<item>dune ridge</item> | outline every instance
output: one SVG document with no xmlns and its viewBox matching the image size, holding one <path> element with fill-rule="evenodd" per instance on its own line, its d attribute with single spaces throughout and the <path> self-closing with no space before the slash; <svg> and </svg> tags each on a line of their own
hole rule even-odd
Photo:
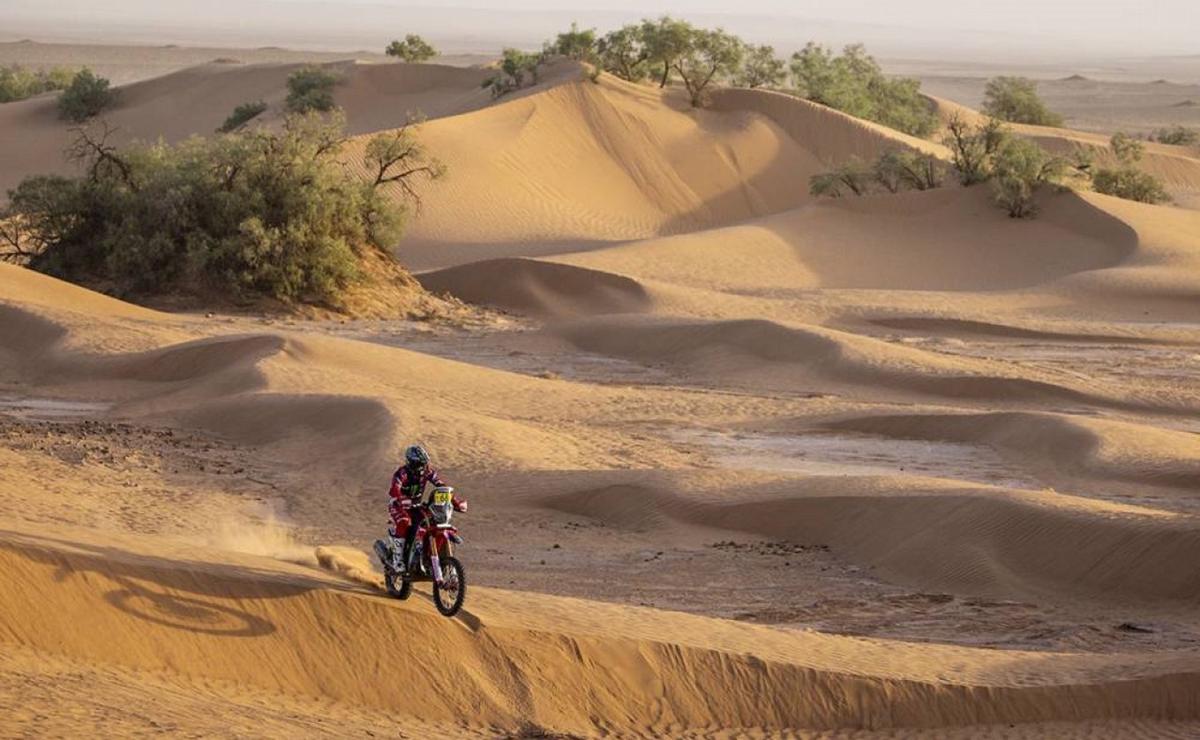
<svg viewBox="0 0 1200 740">
<path fill-rule="evenodd" d="M 1117 408 L 1154 408 L 1155 401 L 1119 393 L 1098 383 L 1029 377 L 998 361 L 936 353 L 826 328 L 787 325 L 760 319 L 711 320 L 623 317 L 572 322 L 558 326 L 554 331 L 582 349 L 652 363 L 665 363 L 701 378 L 733 379 L 763 388 L 809 392 L 857 385 L 862 393 L 882 388 L 897 392 L 971 401 L 1099 405 Z M 1168 412 L 1185 413 L 1172 407 Z"/>
<path fill-rule="evenodd" d="M 587 485 L 583 479 L 574 481 L 575 490 L 545 498 L 545 506 L 629 528 L 691 524 L 744 532 L 776 540 L 826 545 L 882 574 L 925 592 L 966 593 L 996 598 L 1119 605 L 1152 604 L 1168 613 L 1185 611 L 1200 603 L 1198 575 L 1174 566 L 1200 553 L 1200 535 L 1193 517 L 1045 491 L 1020 491 L 947 481 L 889 476 L 789 477 L 748 473 L 724 478 L 755 491 L 755 495 L 729 498 L 702 478 L 690 474 Z"/>
<path fill-rule="evenodd" d="M 561 618 L 580 605 L 549 600 L 547 614 L 519 623 L 496 615 L 517 603 L 505 592 L 489 592 L 463 621 L 447 623 L 416 602 L 405 606 L 283 572 L 266 561 L 253 561 L 253 569 L 172 561 L 85 543 L 68 545 L 9 531 L 0 552 L 8 592 L 20 595 L 0 605 L 7 641 L 89 661 L 224 680 L 234 679 L 281 693 L 328 696 L 344 702 L 379 708 L 406 707 L 405 713 L 426 721 L 451 721 L 467 716 L 477 723 L 512 729 L 532 725 L 554 731 L 590 731 L 597 715 L 610 733 L 654 734 L 712 726 L 821 729 L 842 726 L 852 718 L 870 728 L 953 726 L 997 722 L 1098 718 L 1196 719 L 1196 675 L 1179 654 L 1143 659 L 1065 656 L 1062 673 L 1040 673 L 1034 655 L 991 660 L 969 649 L 923 648 L 980 658 L 982 670 L 971 678 L 936 678 L 914 661 L 896 675 L 863 673 L 831 665 L 843 647 L 861 646 L 867 653 L 906 650 L 902 645 L 804 634 L 785 635 L 741 624 L 731 633 L 718 621 L 609 606 L 601 609 L 610 627 L 597 635 L 589 625 L 577 633 Z M 426 679 L 439 702 L 404 702 L 402 682 L 382 680 L 389 664 L 415 662 L 428 667 Z M 716 635 L 742 635 L 723 649 L 692 646 L 688 637 L 707 627 Z M 682 643 L 640 638 L 647 630 L 665 636 L 673 623 Z M 638 688 L 650 679 L 660 688 L 652 698 Z M 78 630 L 76 619 L 86 614 L 95 629 Z M 457 668 L 443 670 L 445 654 L 456 655 Z"/>
<path fill-rule="evenodd" d="M 461 300 L 537 316 L 562 317 L 647 311 L 653 303 L 645 288 L 637 281 L 609 273 L 566 265 L 529 259 L 511 258 L 497 258 L 419 274 L 418 279 L 427 290 L 436 293 L 446 292 Z"/>
</svg>

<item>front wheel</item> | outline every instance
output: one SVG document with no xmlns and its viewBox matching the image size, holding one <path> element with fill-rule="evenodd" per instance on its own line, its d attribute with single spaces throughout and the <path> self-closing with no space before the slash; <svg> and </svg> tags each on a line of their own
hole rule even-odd
<svg viewBox="0 0 1200 740">
<path fill-rule="evenodd" d="M 433 583 L 433 599 L 436 607 L 440 614 L 447 617 L 452 617 L 458 613 L 464 603 L 466 587 L 465 572 L 461 562 L 455 557 L 451 556 L 441 559 L 440 565 L 443 577 L 442 583 Z"/>
</svg>

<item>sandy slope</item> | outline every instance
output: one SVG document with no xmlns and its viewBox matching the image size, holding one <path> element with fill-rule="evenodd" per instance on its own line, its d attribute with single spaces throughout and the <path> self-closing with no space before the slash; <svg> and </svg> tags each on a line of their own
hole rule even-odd
<svg viewBox="0 0 1200 740">
<path fill-rule="evenodd" d="M 287 76 L 305 65 L 298 63 L 254 64 L 247 65 L 210 63 L 119 87 L 118 104 L 101 117 L 115 129 L 113 142 L 165 140 L 172 143 L 195 134 L 207 135 L 215 131 L 238 104 L 261 100 L 270 105 L 262 120 L 271 120 L 283 115 Z M 481 107 L 490 103 L 490 95 L 479 86 L 488 73 L 480 69 L 430 65 L 376 64 L 337 62 L 323 65 L 343 79 L 335 92 L 335 102 L 345 110 L 350 133 L 365 133 L 398 127 L 412 114 L 435 118 Z M 74 172 L 62 153 L 73 139 L 71 124 L 59 119 L 54 95 L 45 96 L 0 106 L 0 129 L 6 133 L 0 144 L 0 194 L 8 190 L 29 174 Z"/>
<path fill-rule="evenodd" d="M 321 696 L 364 708 L 399 710 L 403 720 L 449 723 L 470 717 L 470 724 L 512 729 L 532 726 L 557 731 L 592 732 L 597 726 L 619 733 L 656 734 L 708 727 L 834 728 L 851 721 L 876 728 L 1076 719 L 1196 719 L 1194 656 L 1165 654 L 1155 658 L 1023 655 L 926 646 L 915 652 L 901 644 L 793 633 L 625 607 L 603 607 L 482 590 L 461 622 L 446 622 L 419 601 L 405 606 L 272 561 L 239 559 L 153 542 L 83 539 L 78 532 L 8 532 L 0 549 L 6 590 L 17 595 L 0 606 L 7 641 L 68 657 L 153 672 L 170 671 L 201 680 L 238 681 L 255 689 L 299 697 Z M 425 665 L 424 682 L 435 701 L 407 703 L 405 683 L 385 679 L 395 663 Z"/>
<path fill-rule="evenodd" d="M 402 730 L 422 732 L 735 736 L 853 728 L 940 729 L 948 735 L 1190 732 L 1198 717 L 1197 443 L 1200 258 L 1196 213 L 1079 193 L 1047 196 L 1039 220 L 1010 221 L 976 188 L 814 203 L 806 179 L 827 164 L 897 146 L 933 147 L 784 96 L 733 90 L 718 97 L 716 110 L 693 112 L 675 95 L 557 67 L 543 85 L 491 105 L 469 69 L 353 66 L 341 94 L 356 132 L 388 127 L 412 104 L 436 109 L 422 134 L 451 170 L 429 193 L 400 250 L 428 287 L 539 319 L 513 319 L 505 331 L 443 333 L 385 322 L 338 324 L 161 314 L 0 264 L 0 586 L 0 641 L 21 651 L 0 666 L 0 687 L 29 674 L 43 706 L 70 665 L 98 682 L 92 698 L 148 691 L 167 700 L 147 714 L 202 733 L 206 711 L 270 704 L 269 728 L 332 733 L 321 713 L 369 730 L 382 710 L 400 711 Z M 291 538 L 364 547 L 381 528 L 381 493 L 401 445 L 425 441 L 471 497 L 469 566 L 482 583 L 518 589 L 473 588 L 462 619 L 437 618 L 424 598 L 400 605 L 369 589 L 361 557 L 338 551 L 326 562 L 351 566 L 352 583 L 288 561 L 312 562 Z M 174 137 L 211 127 L 224 113 L 211 101 L 280 88 L 286 66 L 202 68 L 132 86 L 116 117 Z M 0 110 L 22 139 L 0 155 L 39 165 L 61 131 L 43 99 Z M 414 704 L 395 675 L 397 662 L 421 661 L 437 702 Z M 840 635 L 872 608 L 900 640 Z M 1014 471 L 1010 480 L 981 483 L 971 467 L 989 454 Z M 792 466 L 812 440 L 834 442 L 820 471 Z M 19 403 L 66 402 L 67 419 L 22 418 Z M 758 614 L 816 612 L 821 622 L 781 617 L 782 628 L 749 623 Z M 930 472 L 902 457 L 955 453 L 959 458 Z M 273 515 L 286 519 L 279 541 L 246 524 Z M 695 614 L 631 606 L 645 597 Z M 26 712 L 19 729 L 55 731 Z M 838 444 L 863 448 L 839 468 Z M 109 711 L 130 729 L 140 718 Z M 734 453 L 705 441 L 722 434 Z M 935 620 L 921 604 L 946 606 Z"/>
</svg>

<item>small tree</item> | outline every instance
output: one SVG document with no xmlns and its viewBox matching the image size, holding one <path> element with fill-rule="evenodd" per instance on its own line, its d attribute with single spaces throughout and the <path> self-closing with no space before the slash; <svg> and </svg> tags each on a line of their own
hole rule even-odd
<svg viewBox="0 0 1200 740">
<path fill-rule="evenodd" d="M 327 112 L 335 107 L 333 90 L 339 79 L 334 74 L 318 66 L 308 65 L 291 74 L 287 80 L 288 94 L 286 100 L 287 109 L 294 113 L 303 113 L 311 111 Z"/>
<path fill-rule="evenodd" d="M 943 144 L 951 150 L 952 162 L 961 184 L 965 186 L 973 185 L 986 180 L 991 176 L 993 158 L 1009 137 L 1007 131 L 999 120 L 992 118 L 975 128 L 956 115 L 947 123 L 947 132 L 943 139 Z"/>
<path fill-rule="evenodd" d="M 1005 209 L 1011 218 L 1031 218 L 1038 212 L 1034 197 L 1045 185 L 1056 182 L 1063 176 L 1066 166 L 1062 159 L 1050 155 L 1032 141 L 1019 138 L 1010 138 L 1004 142 L 995 155 L 992 167 L 992 178 L 994 197 L 997 203 Z"/>
<path fill-rule="evenodd" d="M 673 66 L 686 87 L 692 105 L 697 108 L 706 102 L 708 86 L 716 79 L 730 76 L 737 71 L 742 60 L 745 46 L 741 39 L 720 29 L 711 30 L 693 29 L 686 51 L 675 58 Z"/>
<path fill-rule="evenodd" d="M 554 42 L 547 46 L 547 52 L 578 61 L 591 61 L 595 55 L 597 42 L 595 29 L 580 30 L 574 21 L 568 31 L 558 34 Z"/>
<path fill-rule="evenodd" d="M 1164 144 L 1180 146 L 1190 146 L 1200 143 L 1200 131 L 1179 125 L 1173 127 L 1160 129 L 1153 132 L 1151 136 L 1152 140 Z"/>
<path fill-rule="evenodd" d="M 418 177 L 431 180 L 441 178 L 447 169 L 443 163 L 430 155 L 414 134 L 416 128 L 423 120 L 419 118 L 411 118 L 402 128 L 374 135 L 368 142 L 365 152 L 365 163 L 373 178 L 372 187 L 390 184 L 397 184 L 409 199 L 419 207 L 422 201 L 414 184 Z"/>
<path fill-rule="evenodd" d="M 116 102 L 117 92 L 111 88 L 108 80 L 93 74 L 89 68 L 83 68 L 73 79 L 70 85 L 59 95 L 58 104 L 61 116 L 66 119 L 78 123 L 95 116 Z"/>
<path fill-rule="evenodd" d="M 240 128 L 248 122 L 263 113 L 268 107 L 264 101 L 257 101 L 239 104 L 217 130 L 222 133 L 227 133 Z"/>
<path fill-rule="evenodd" d="M 427 61 L 437 56 L 439 52 L 420 36 L 415 34 L 407 34 L 403 41 L 393 39 L 384 52 L 389 56 L 396 57 L 407 63 L 418 63 Z"/>
<path fill-rule="evenodd" d="M 779 87 L 783 85 L 787 76 L 787 69 L 784 61 L 776 56 L 773 47 L 768 45 L 748 46 L 742 64 L 735 77 L 735 81 L 738 85 L 751 88 L 765 87 Z"/>
<path fill-rule="evenodd" d="M 1001 76 L 989 80 L 985 88 L 985 98 L 982 110 L 990 116 L 1008 122 L 1046 126 L 1061 126 L 1063 122 L 1062 117 L 1049 111 L 1037 93 L 1036 84 L 1029 79 L 1020 77 Z"/>
<path fill-rule="evenodd" d="M 666 86 L 679 57 L 689 52 L 695 39 L 693 27 L 685 21 L 674 19 L 668 16 L 663 16 L 656 21 L 644 20 L 641 26 L 641 40 L 649 62 L 657 72 L 660 88 Z"/>
<path fill-rule="evenodd" d="M 859 197 L 869 192 L 873 178 L 872 170 L 855 157 L 832 171 L 815 175 L 810 180 L 810 194 L 816 196 L 835 197 L 842 197 L 847 191 Z"/>
<path fill-rule="evenodd" d="M 605 71 L 628 81 L 640 81 L 646 78 L 649 73 L 647 62 L 649 54 L 642 40 L 641 26 L 628 25 L 610 32 L 597 41 L 597 54 L 599 66 Z"/>
<path fill-rule="evenodd" d="M 793 54 L 790 64 L 796 95 L 861 118 L 879 123 L 916 136 L 926 136 L 934 130 L 935 116 L 931 105 L 919 92 L 919 82 L 909 78 L 887 78 L 876 60 L 860 45 L 847 45 L 839 57 L 827 48 L 811 42 L 804 49 Z"/>
</svg>

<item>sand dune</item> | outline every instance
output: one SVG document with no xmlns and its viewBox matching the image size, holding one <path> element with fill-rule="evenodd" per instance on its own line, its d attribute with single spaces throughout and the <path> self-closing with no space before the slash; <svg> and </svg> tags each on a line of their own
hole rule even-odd
<svg viewBox="0 0 1200 740">
<path fill-rule="evenodd" d="M 732 498 L 704 478 L 676 476 L 578 490 L 546 498 L 547 505 L 575 514 L 621 523 L 620 510 L 639 500 L 641 511 L 652 507 L 664 520 L 711 526 L 796 542 L 825 544 L 844 555 L 925 592 L 971 593 L 996 598 L 1120 604 L 1153 604 L 1170 614 L 1193 608 L 1197 602 L 1197 574 L 1173 565 L 1195 555 L 1200 542 L 1192 517 L 1044 491 L 1021 491 L 892 476 L 786 479 L 758 476 L 742 481 L 756 496 Z M 635 526 L 633 516 L 621 526 Z"/>
<path fill-rule="evenodd" d="M 211 135 L 238 104 L 262 100 L 270 106 L 261 119 L 269 122 L 283 116 L 287 77 L 304 65 L 295 63 L 239 65 L 207 64 L 119 87 L 118 104 L 102 116 L 115 130 L 111 141 L 118 144 L 135 140 L 176 142 L 193 135 Z M 434 118 L 483 107 L 491 102 L 489 93 L 479 85 L 488 74 L 487 70 L 429 65 L 336 63 L 323 65 L 343 80 L 335 90 L 335 102 L 345 110 L 349 133 L 358 134 L 399 127 L 415 113 Z M 72 140 L 71 124 L 59 119 L 54 95 L 41 97 L 0 106 L 0 129 L 6 133 L 0 144 L 0 196 L 22 179 L 31 174 L 75 172 L 62 154 Z"/>
<path fill-rule="evenodd" d="M 1182 495 L 1191 497 L 1200 489 L 1200 441 L 1193 434 L 1107 420 L 1044 414 L 1014 413 L 870 417 L 840 421 L 830 427 L 905 438 L 964 441 L 988 444 L 1028 464 L 1062 475 L 1100 481 L 1122 481 L 1144 485 L 1179 488 Z"/>
<path fill-rule="evenodd" d="M 599 319 L 562 325 L 556 331 L 584 350 L 649 362 L 667 364 L 686 374 L 712 382 L 718 378 L 754 387 L 805 392 L 828 391 L 855 385 L 859 394 L 871 395 L 883 389 L 905 395 L 934 396 L 966 402 L 985 401 L 1002 404 L 1081 404 L 1133 408 L 1154 403 L 1097 383 L 1085 385 L 1037 377 L 1009 365 L 993 361 L 929 352 L 834 330 L 807 326 L 789 326 L 762 320 L 697 321 L 623 318 Z"/>
<path fill-rule="evenodd" d="M 449 177 L 429 189 L 425 205 L 398 251 L 403 260 L 418 270 L 486 258 L 547 254 L 580 243 L 599 243 L 694 230 L 784 210 L 808 200 L 808 177 L 823 169 L 830 153 L 821 151 L 822 141 L 798 141 L 765 116 L 749 110 L 722 112 L 692 110 L 676 93 L 626 83 L 605 75 L 597 85 L 586 81 L 570 82 L 474 113 L 429 123 L 422 137 L 448 163 Z"/>
<path fill-rule="evenodd" d="M 447 292 L 462 300 L 532 315 L 561 317 L 583 315 L 645 311 L 652 303 L 644 287 L 634 280 L 609 273 L 561 264 L 524 259 L 493 259 L 421 274 L 418 279 L 427 290 L 437 293 Z"/>
<path fill-rule="evenodd" d="M 1053 670 L 1038 656 L 925 646 L 915 653 L 901 644 L 775 631 L 694 617 L 612 606 L 581 610 L 582 604 L 543 597 L 532 601 L 502 592 L 482 592 L 464 624 L 447 623 L 419 602 L 404 606 L 263 560 L 210 560 L 212 554 L 118 541 L 112 545 L 9 531 L 0 552 L 8 598 L 0 609 L 10 642 L 75 658 L 154 672 L 181 672 L 196 680 L 235 680 L 276 694 L 325 696 L 356 706 L 401 711 L 400 718 L 449 723 L 469 717 L 471 725 L 590 733 L 598 716 L 610 733 L 675 733 L 707 727 L 781 729 L 839 727 L 851 719 L 873 728 L 911 728 L 996 722 L 1129 718 L 1196 719 L 1195 676 L 1184 654 L 1154 658 L 1063 656 Z M 404 683 L 381 679 L 395 663 L 426 665 L 425 679 L 436 702 L 407 702 Z M 652 696 L 641 690 L 649 679 L 661 688 Z M 958 664 L 949 675 L 933 666 Z M 83 617 L 94 629 L 76 628 Z"/>
<path fill-rule="evenodd" d="M 945 156 L 941 148 L 785 95 L 721 90 L 710 110 L 693 110 L 676 90 L 586 78 L 579 64 L 552 64 L 538 85 L 493 102 L 477 69 L 343 63 L 338 97 L 355 135 L 393 128 L 418 108 L 431 117 L 420 136 L 450 171 L 429 189 L 398 252 L 428 289 L 513 312 L 464 328 L 402 321 L 170 314 L 143 309 L 16 267 L 0 264 L 0 439 L 0 643 L 0 713 L 17 712 L 19 733 L 76 734 L 89 721 L 145 729 L 123 709 L 139 691 L 161 701 L 146 716 L 179 718 L 176 731 L 341 734 L 362 730 L 442 735 L 787 736 L 830 730 L 1057 737 L 1200 727 L 1196 491 L 1200 484 L 1195 312 L 1200 291 L 1200 213 L 1085 194 L 1046 193 L 1038 220 L 1009 220 L 981 187 L 818 202 L 808 195 L 809 176 L 839 162 L 906 145 Z M 383 597 L 363 549 L 384 527 L 383 493 L 403 446 L 420 440 L 471 501 L 464 552 L 473 580 L 466 610 L 454 621 L 435 616 L 424 593 L 405 604 Z M 212 130 L 237 103 L 263 97 L 277 116 L 291 65 L 209 65 L 127 86 L 112 119 L 123 138 L 179 138 Z M 44 98 L 0 107 L 0 188 L 31 172 L 54 171 L 68 132 Z M 958 444 L 965 468 L 931 470 L 885 454 L 867 466 L 775 467 L 753 445 L 787 451 L 816 434 L 911 451 Z M 1153 147 L 1147 165 L 1182 192 L 1200 183 L 1188 154 Z M 31 716 L 60 696 L 57 677 L 91 684 L 57 726 Z M 1064 149 L 1103 145 L 1090 133 L 1021 130 Z M 988 454 L 1015 471 L 1011 480 L 978 476 Z M 396 671 L 421 664 L 423 702 Z M 28 706 L 8 699 L 11 686 L 37 686 Z M 256 705 L 271 707 L 259 728 L 245 719 Z M 349 167 L 367 138 L 357 135 L 346 154 Z M 872 608 L 887 625 L 861 626 Z"/>
<path fill-rule="evenodd" d="M 1135 249 L 1132 229 L 1074 194 L 1050 198 L 1043 217 L 1032 223 L 1017 223 L 992 207 L 984 190 L 938 190 L 934 191 L 818 203 L 742 225 L 555 258 L 576 265 L 703 288 L 772 295 L 814 288 L 884 288 L 896 290 L 998 290 L 1035 286 L 1069 274 L 1117 265 Z"/>
</svg>

